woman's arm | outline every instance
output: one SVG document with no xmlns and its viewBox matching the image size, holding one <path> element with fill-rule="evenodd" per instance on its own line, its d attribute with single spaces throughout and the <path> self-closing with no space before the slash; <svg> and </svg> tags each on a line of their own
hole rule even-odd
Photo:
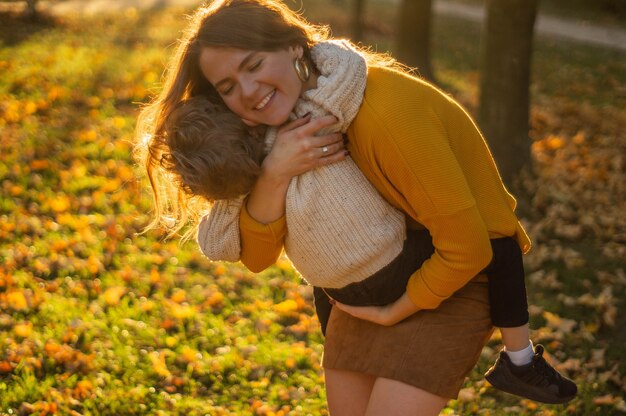
<svg viewBox="0 0 626 416">
<path fill-rule="evenodd" d="M 389 326 L 394 325 L 420 310 L 412 301 L 406 292 L 397 300 L 391 304 L 380 307 L 378 306 L 368 306 L 364 307 L 347 305 L 331 300 L 331 303 L 343 311 L 352 315 L 357 318 L 370 321 L 385 326 Z"/>
<path fill-rule="evenodd" d="M 320 136 L 314 136 L 318 131 L 336 123 L 336 117 L 327 116 L 312 120 L 308 116 L 293 121 L 279 129 L 277 138 L 270 152 L 263 162 L 261 174 L 247 200 L 240 216 L 241 248 L 241 260 L 250 270 L 258 272 L 272 265 L 280 255 L 287 230 L 285 215 L 285 200 L 290 181 L 293 177 L 320 166 L 330 164 L 345 158 L 346 154 L 341 134 L 337 133 Z M 326 152 L 321 150 L 327 148 Z"/>
<path fill-rule="evenodd" d="M 488 157 L 483 154 L 484 141 L 472 122 L 457 124 L 459 117 L 469 117 L 456 103 L 434 88 L 415 79 L 386 70 L 371 70 L 366 97 L 355 122 L 353 130 L 357 144 L 354 148 L 353 157 L 364 171 L 368 171 L 374 182 L 390 200 L 428 229 L 432 237 L 435 252 L 410 278 L 405 299 L 412 301 L 415 309 L 433 309 L 477 274 L 489 263 L 492 255 L 487 227 L 477 206 L 470 184 L 476 184 L 488 178 L 466 176 L 467 167 L 462 160 L 482 166 L 488 171 Z"/>
</svg>

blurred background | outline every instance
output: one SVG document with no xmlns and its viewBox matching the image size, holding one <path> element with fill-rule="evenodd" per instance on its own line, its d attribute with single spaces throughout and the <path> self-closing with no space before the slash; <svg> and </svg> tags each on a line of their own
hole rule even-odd
<svg viewBox="0 0 626 416">
<path fill-rule="evenodd" d="M 193 10 L 200 3 L 192 0 L 114 0 L 1 1 L 0 15 L 0 414 L 123 415 L 312 415 L 327 414 L 320 363 L 323 340 L 314 313 L 310 288 L 303 285 L 286 259 L 260 274 L 252 274 L 239 264 L 209 263 L 191 241 L 165 240 L 160 232 L 141 233 L 151 216 L 151 197 L 142 169 L 131 160 L 137 111 L 161 88 L 163 70 Z M 580 394 L 571 404 L 560 406 L 540 405 L 495 391 L 481 377 L 501 346 L 496 332 L 460 394 L 442 413 L 448 415 L 617 415 L 626 413 L 626 317 L 622 312 L 626 298 L 626 0 L 287 0 L 287 4 L 314 22 L 330 25 L 335 36 L 350 38 L 379 51 L 389 52 L 460 101 L 476 120 L 490 144 L 507 185 L 518 196 L 518 212 L 533 241 L 533 250 L 525 257 L 533 339 L 548 346 L 552 364 L 579 383 Z"/>
</svg>

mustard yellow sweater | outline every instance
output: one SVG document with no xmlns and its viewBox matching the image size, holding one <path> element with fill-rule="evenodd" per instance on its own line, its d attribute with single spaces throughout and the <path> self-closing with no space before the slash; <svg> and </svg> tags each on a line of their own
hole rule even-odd
<svg viewBox="0 0 626 416">
<path fill-rule="evenodd" d="M 411 300 L 421 309 L 432 309 L 463 286 L 489 263 L 492 256 L 490 238 L 514 236 L 525 253 L 530 247 L 530 241 L 514 212 L 516 201 L 505 189 L 484 139 L 470 117 L 454 100 L 431 85 L 412 76 L 388 68 L 370 67 L 364 99 L 358 114 L 348 130 L 349 146 L 353 160 L 384 198 L 406 214 L 412 228 L 426 227 L 432 236 L 435 252 L 411 277 L 406 288 Z M 240 218 L 241 246 L 241 260 L 251 271 L 260 271 L 272 265 L 280 255 L 287 230 L 285 216 L 270 224 L 262 224 L 251 218 L 244 206 Z"/>
</svg>

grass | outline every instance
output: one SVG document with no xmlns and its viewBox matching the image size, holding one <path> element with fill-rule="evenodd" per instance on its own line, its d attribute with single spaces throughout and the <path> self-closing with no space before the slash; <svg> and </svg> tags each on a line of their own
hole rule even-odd
<svg viewBox="0 0 626 416">
<path fill-rule="evenodd" d="M 138 235 L 149 219 L 150 201 L 145 181 L 130 159 L 137 108 L 158 87 L 163 65 L 183 25 L 182 10 L 174 9 L 87 19 L 49 18 L 34 24 L 0 14 L 0 217 L 0 414 L 125 415 L 208 414 L 327 415 L 320 362 L 323 340 L 313 313 L 311 294 L 285 261 L 256 276 L 238 265 L 209 263 L 194 245 L 162 240 L 155 234 Z M 536 246 L 527 259 L 534 340 L 546 344 L 556 365 L 578 381 L 582 394 L 568 406 L 542 406 L 497 392 L 484 383 L 482 376 L 500 345 L 496 337 L 489 343 L 458 400 L 451 401 L 443 414 L 616 415 L 625 412 L 626 363 L 623 354 L 626 317 L 616 312 L 625 305 L 624 164 L 626 119 L 623 112 L 626 81 L 623 56 L 610 51 L 546 40 L 538 40 L 534 65 L 532 133 L 538 178 L 523 182 L 530 194 L 522 214 Z M 461 100 L 472 113 L 476 111 L 480 28 L 462 21 L 437 18 L 434 42 L 434 68 L 443 86 Z M 392 47 L 393 13 L 388 4 L 374 3 L 370 8 L 381 20 L 368 20 L 368 35 L 382 51 Z M 307 13 L 321 21 L 330 12 L 336 35 L 346 34 L 347 19 L 335 2 L 305 2 Z"/>
</svg>

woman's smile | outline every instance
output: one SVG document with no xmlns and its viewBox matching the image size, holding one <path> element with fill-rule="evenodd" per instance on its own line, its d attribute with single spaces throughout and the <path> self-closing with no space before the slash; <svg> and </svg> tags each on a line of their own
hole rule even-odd
<svg viewBox="0 0 626 416">
<path fill-rule="evenodd" d="M 268 104 L 274 96 L 276 91 L 277 90 L 273 90 L 268 94 L 267 94 L 255 108 L 257 110 L 262 110 L 266 108 Z"/>
</svg>

